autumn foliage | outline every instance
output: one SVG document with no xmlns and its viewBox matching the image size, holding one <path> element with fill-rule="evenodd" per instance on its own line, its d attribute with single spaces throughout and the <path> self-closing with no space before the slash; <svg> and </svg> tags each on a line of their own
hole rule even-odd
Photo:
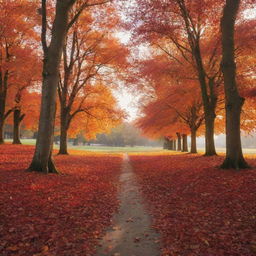
<svg viewBox="0 0 256 256">
<path fill-rule="evenodd" d="M 34 28 L 35 26 L 36 14 L 35 10 L 37 5 L 36 1 L 27 1 L 23 0 L 19 1 L 7 1 L 5 0 L 0 2 L 0 81 L 0 143 L 4 143 L 3 132 L 4 124 L 7 118 L 16 110 L 20 111 L 22 98 L 22 95 L 27 88 L 32 86 L 33 82 L 37 79 L 40 72 L 40 68 L 41 66 L 39 61 L 40 55 L 38 51 L 36 50 L 39 37 Z"/>
<path fill-rule="evenodd" d="M 254 95 L 255 73 L 254 67 L 255 55 L 252 50 L 255 46 L 255 16 L 254 12 L 255 6 L 255 1 L 237 1 L 238 7 L 236 14 L 231 20 L 236 20 L 233 32 L 226 38 L 232 38 L 233 44 L 229 41 L 225 50 L 222 43 L 225 35 L 221 25 L 225 12 L 223 7 L 227 4 L 227 16 L 231 15 L 232 7 L 232 1 L 208 0 L 204 1 L 198 0 L 193 1 L 185 0 L 161 1 L 137 0 L 134 5 L 127 7 L 127 19 L 124 26 L 133 31 L 133 37 L 132 46 L 137 49 L 139 45 L 144 45 L 146 50 L 142 51 L 143 57 L 134 59 L 132 71 L 132 76 L 139 77 L 135 83 L 139 84 L 138 88 L 145 99 L 142 109 L 142 118 L 137 122 L 146 134 L 152 135 L 167 136 L 173 140 L 178 139 L 175 134 L 180 133 L 191 134 L 191 144 L 194 146 L 192 152 L 196 152 L 196 136 L 203 133 L 205 137 L 205 156 L 216 155 L 214 135 L 225 130 L 227 137 L 235 130 L 237 134 L 233 136 L 234 146 L 227 142 L 228 154 L 234 147 L 234 156 L 236 151 L 241 151 L 241 145 L 237 146 L 235 143 L 240 135 L 240 127 L 227 129 L 226 125 L 229 119 L 225 115 L 224 108 L 228 109 L 227 97 L 226 92 L 231 90 L 224 90 L 224 85 L 229 84 L 223 75 L 226 64 L 231 61 L 223 62 L 223 57 L 234 43 L 233 55 L 235 60 L 236 72 L 235 79 L 238 85 L 237 92 L 244 95 Z M 243 106 L 243 110 L 233 116 L 241 116 L 247 125 L 242 125 L 241 128 L 254 132 L 253 124 L 256 115 L 252 113 L 251 102 L 245 98 L 246 102 Z M 192 109 L 201 108 L 196 115 L 192 114 L 193 126 L 190 120 L 185 122 L 190 131 L 184 131 L 184 117 L 184 107 L 188 109 L 192 101 L 194 101 Z M 235 164 L 224 168 L 245 168 L 242 164 Z M 227 32 L 231 31 L 231 27 L 226 29 Z M 193 92 L 189 92 L 193 85 Z M 234 102 L 239 101 L 234 98 Z M 235 122 L 240 124 L 240 120 Z"/>
<path fill-rule="evenodd" d="M 98 132 L 108 132 L 120 122 L 125 115 L 118 107 L 112 91 L 117 79 L 117 75 L 127 65 L 126 60 L 129 50 L 121 44 L 115 34 L 115 26 L 118 21 L 118 15 L 113 5 L 105 4 L 109 1 L 91 1 L 84 3 L 80 1 L 65 1 L 69 22 L 68 27 L 62 36 L 57 55 L 52 53 L 47 56 L 50 45 L 51 37 L 54 31 L 55 9 L 59 7 L 59 1 L 9 1 L 5 0 L 0 2 L 0 110 L 0 144 L 4 143 L 5 123 L 13 127 L 13 144 L 20 144 L 20 126 L 28 130 L 37 131 L 39 126 L 40 108 L 43 91 L 42 81 L 46 75 L 53 72 L 53 68 L 48 68 L 52 71 L 45 71 L 44 61 L 48 60 L 51 56 L 59 56 L 58 72 L 59 82 L 56 80 L 51 88 L 58 87 L 58 97 L 51 101 L 53 112 L 47 110 L 45 123 L 50 124 L 49 119 L 52 115 L 52 128 L 56 133 L 50 137 L 60 135 L 60 146 L 64 148 L 63 153 L 67 153 L 67 139 L 82 134 L 87 138 L 94 138 Z M 62 29 L 63 23 L 57 30 Z M 65 15 L 61 9 L 61 16 Z M 60 34 L 55 38 L 59 40 Z M 48 136 L 42 141 L 47 141 Z M 54 122 L 57 128 L 53 128 Z"/>
<path fill-rule="evenodd" d="M 131 156 L 132 165 L 136 173 L 149 209 L 153 216 L 154 224 L 158 231 L 161 235 L 163 244 L 162 255 L 166 256 L 187 255 L 215 255 L 222 256 L 226 255 L 239 256 L 244 255 L 251 256 L 256 254 L 256 238 L 255 234 L 256 224 L 256 201 L 255 197 L 256 183 L 255 170 L 247 170 L 243 172 L 221 171 L 217 166 L 223 161 L 222 157 L 203 158 L 200 156 L 196 156 L 184 154 L 177 154 L 175 155 L 135 155 Z M 255 164 L 255 160 L 249 160 L 249 164 Z"/>
<path fill-rule="evenodd" d="M 0 145 L 0 256 L 91 256 L 95 254 L 96 247 L 119 204 L 117 196 L 122 159 L 120 155 L 111 155 L 70 150 L 71 156 L 56 156 L 53 147 L 54 136 L 60 136 L 60 154 L 68 154 L 68 140 L 81 136 L 88 140 L 96 138 L 97 134 L 110 132 L 112 128 L 120 124 L 127 115 L 119 107 L 114 91 L 118 88 L 134 89 L 135 97 L 139 96 L 141 115 L 135 123 L 149 137 L 164 138 L 166 149 L 188 152 L 187 136 L 191 137 L 190 153 L 197 153 L 196 138 L 202 134 L 205 139 L 205 157 L 178 153 L 172 155 L 168 153 L 131 156 L 131 161 L 156 229 L 161 234 L 162 256 L 249 256 L 256 255 L 256 172 L 248 167 L 256 164 L 255 158 L 244 161 L 240 138 L 240 129 L 248 133 L 255 133 L 256 118 L 255 113 L 256 80 L 255 65 L 255 34 L 256 30 L 255 11 L 255 0 L 171 0 L 136 0 L 132 1 L 90 0 L 0 0 L 0 144 L 4 144 L 6 124 L 13 127 L 13 144 L 20 144 L 20 125 L 38 134 L 36 146 Z M 223 156 L 216 156 L 214 135 L 226 132 L 227 155 L 223 165 Z M 121 27 L 126 29 L 131 42 L 125 46 L 118 35 Z M 217 167 L 243 169 L 244 172 L 222 171 Z"/>
<path fill-rule="evenodd" d="M 110 220 L 113 213 L 117 208 L 117 184 L 122 158 L 116 155 L 89 154 L 78 152 L 73 156 L 59 156 L 55 159 L 62 172 L 62 175 L 47 175 L 24 172 L 31 160 L 34 147 L 30 146 L 17 146 L 7 145 L 0 147 L 0 178 L 1 182 L 0 187 L 0 256 L 7 256 L 15 255 L 20 256 L 34 255 L 35 256 L 94 255 L 95 245 L 102 234 L 103 229 L 110 224 Z"/>
</svg>

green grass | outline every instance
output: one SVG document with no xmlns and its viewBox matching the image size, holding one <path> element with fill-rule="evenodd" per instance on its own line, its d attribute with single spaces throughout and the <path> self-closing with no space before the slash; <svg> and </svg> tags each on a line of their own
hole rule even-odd
<svg viewBox="0 0 256 256">
<path fill-rule="evenodd" d="M 27 145 L 35 145 L 36 140 L 34 139 L 21 139 L 22 144 Z M 5 139 L 5 142 L 12 143 L 12 139 Z"/>
<path fill-rule="evenodd" d="M 158 151 L 162 151 L 162 148 L 158 147 L 144 147 L 140 146 L 130 147 L 119 147 L 101 146 L 97 146 L 91 145 L 93 146 L 71 146 L 68 148 L 73 149 L 89 151 L 93 151 L 110 152 L 149 152 Z"/>
<path fill-rule="evenodd" d="M 121 153 L 128 152 L 154 152 L 162 151 L 164 150 L 160 147 L 145 147 L 141 146 L 129 147 L 116 147 L 92 145 L 92 146 L 85 145 L 85 146 L 82 145 L 74 146 L 71 144 L 69 144 L 68 148 L 74 150 L 80 150 L 96 152 L 116 153 L 121 152 Z M 36 140 L 34 139 L 21 139 L 22 144 L 27 145 L 35 145 Z M 256 149 L 250 148 L 244 148 L 243 151 L 244 154 L 256 154 Z M 225 153 L 227 149 L 223 148 L 216 148 L 217 153 Z M 198 152 L 200 153 L 204 153 L 204 148 L 198 148 Z M 11 139 L 7 139 L 4 141 L 11 143 L 12 141 Z M 57 149 L 59 148 L 59 145 L 54 144 L 54 148 Z"/>
<path fill-rule="evenodd" d="M 243 153 L 246 154 L 256 154 L 256 149 L 254 148 L 243 148 Z M 216 149 L 217 153 L 226 153 L 226 148 L 219 148 L 217 147 Z M 204 148 L 198 148 L 198 152 L 200 153 L 204 153 Z"/>
<path fill-rule="evenodd" d="M 121 152 L 121 153 L 128 152 L 149 152 L 162 151 L 162 148 L 160 147 L 145 147 L 141 146 L 129 147 L 121 147 L 101 146 L 96 145 L 98 146 L 93 145 L 89 146 L 88 145 L 82 146 L 84 145 L 73 146 L 72 144 L 68 144 L 68 149 L 76 150 L 80 150 L 96 152 L 116 153 Z M 27 145 L 35 145 L 36 140 L 34 139 L 21 139 L 22 144 Z M 53 148 L 58 149 L 59 147 L 60 146 L 55 144 Z M 9 139 L 8 139 L 4 141 L 11 143 L 13 141 Z"/>
</svg>

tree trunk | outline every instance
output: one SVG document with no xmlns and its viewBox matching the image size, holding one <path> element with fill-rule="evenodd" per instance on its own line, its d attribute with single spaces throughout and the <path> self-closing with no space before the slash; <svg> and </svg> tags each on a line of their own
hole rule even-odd
<svg viewBox="0 0 256 256">
<path fill-rule="evenodd" d="M 197 153 L 197 149 L 196 138 L 196 129 L 192 128 L 191 129 L 191 148 L 190 153 Z"/>
<path fill-rule="evenodd" d="M 198 75 L 198 78 L 200 86 L 203 105 L 204 109 L 204 113 L 205 117 L 210 116 L 211 114 L 211 108 L 215 112 L 216 105 L 212 101 L 212 99 L 217 100 L 217 98 L 213 87 L 211 88 L 211 84 L 207 84 L 206 78 L 207 78 L 206 70 L 205 69 L 200 46 L 201 35 L 199 35 L 196 29 L 191 29 L 191 18 L 189 14 L 189 10 L 187 9 L 185 1 L 177 1 L 179 7 L 185 24 L 185 28 L 187 33 L 188 38 L 188 42 L 192 51 L 192 55 L 195 62 Z M 206 129 L 206 134 L 205 138 L 207 138 L 207 143 L 206 141 L 207 146 L 205 152 L 206 155 L 216 155 L 215 149 L 213 149 L 214 145 L 214 132 L 212 132 L 212 127 L 208 127 L 208 123 L 205 123 Z M 214 86 L 213 82 L 212 86 Z M 214 80 L 211 81 L 214 82 Z"/>
<path fill-rule="evenodd" d="M 4 121 L 0 115 L 0 144 L 4 144 Z"/>
<path fill-rule="evenodd" d="M 215 116 L 215 110 L 211 109 L 213 110 L 209 110 L 209 112 L 208 116 L 205 117 L 205 128 L 206 126 L 205 135 L 205 156 L 210 156 L 217 155 L 215 147 L 214 134 L 214 130 Z"/>
<path fill-rule="evenodd" d="M 67 130 L 62 128 L 61 130 L 60 137 L 60 145 L 58 154 L 62 154 L 66 155 L 68 154 L 67 147 Z"/>
<path fill-rule="evenodd" d="M 176 133 L 177 135 L 178 140 L 177 151 L 181 151 L 181 134 L 180 133 Z"/>
<path fill-rule="evenodd" d="M 188 152 L 188 148 L 187 135 L 186 134 L 182 134 L 182 152 Z"/>
<path fill-rule="evenodd" d="M 5 114 L 4 110 L 5 112 L 5 105 L 4 107 L 2 106 L 3 107 L 0 106 L 0 144 L 4 144 L 4 125 L 5 121 L 10 114 L 12 113 L 13 109 L 9 109 Z M 0 102 L 0 105 L 1 105 L 2 102 Z"/>
<path fill-rule="evenodd" d="M 7 90 L 8 72 L 5 72 L 4 78 L 1 76 L 3 76 L 1 71 L 0 74 L 0 144 L 4 144 L 4 122 L 6 118 L 5 117 L 5 110 L 6 104 Z"/>
<path fill-rule="evenodd" d="M 20 109 L 15 109 L 13 113 L 13 140 L 12 144 L 22 144 L 20 140 L 20 124 L 24 117 L 24 115 L 21 115 L 21 113 Z"/>
<path fill-rule="evenodd" d="M 68 154 L 67 147 L 67 130 L 68 132 L 67 125 L 67 111 L 66 113 L 65 109 L 61 109 L 61 124 L 60 141 L 60 146 L 58 154 L 63 154 L 67 155 Z"/>
<path fill-rule="evenodd" d="M 168 149 L 168 143 L 169 141 L 165 136 L 164 140 L 163 149 Z"/>
<path fill-rule="evenodd" d="M 32 162 L 28 170 L 46 173 L 58 173 L 53 162 L 52 157 L 55 118 L 56 110 L 56 97 L 57 87 L 59 80 L 59 69 L 64 41 L 67 33 L 68 23 L 68 15 L 71 5 L 70 1 L 62 1 L 58 0 L 56 4 L 56 12 L 51 35 L 52 35 L 49 47 L 46 46 L 46 33 L 43 34 L 44 30 L 46 27 L 46 17 L 42 15 L 43 26 L 42 27 L 42 42 L 44 50 L 43 73 L 42 95 L 39 125 L 36 147 Z M 45 3 L 45 1 L 42 1 L 42 8 Z M 44 5 L 43 11 L 44 13 L 46 9 Z"/>
<path fill-rule="evenodd" d="M 216 155 L 215 147 L 214 142 L 214 129 L 215 113 L 217 98 L 214 88 L 214 79 L 210 79 L 209 83 L 207 84 L 206 78 L 206 74 L 203 61 L 202 58 L 199 39 L 198 38 L 195 42 L 194 46 L 192 46 L 193 54 L 194 58 L 195 58 L 200 86 L 205 118 L 209 118 L 208 122 L 205 122 L 205 137 L 206 141 L 205 146 L 205 155 L 209 156 L 212 155 Z"/>
<path fill-rule="evenodd" d="M 176 144 L 176 140 L 173 140 L 173 150 L 176 151 L 177 145 Z"/>
<path fill-rule="evenodd" d="M 168 150 L 172 150 L 172 141 L 167 138 L 166 141 L 166 146 Z"/>
<path fill-rule="evenodd" d="M 0 95 L 0 144 L 4 144 L 4 123 L 5 117 L 4 119 L 5 109 L 5 98 L 6 98 L 2 92 Z M 3 82 L 1 81 L 0 81 L 1 83 Z"/>
<path fill-rule="evenodd" d="M 170 142 L 170 150 L 173 150 L 174 148 L 174 143 L 172 139 Z"/>
<path fill-rule="evenodd" d="M 222 42 L 222 70 L 224 77 L 225 98 L 226 118 L 226 157 L 221 167 L 222 168 L 227 169 L 231 168 L 240 169 L 248 168 L 249 166 L 246 162 L 243 156 L 241 143 L 240 126 L 240 116 L 244 100 L 239 94 L 236 82 L 236 68 L 234 52 L 234 38 L 235 22 L 238 11 L 239 10 L 240 0 L 227 0 L 223 11 L 223 15 L 221 20 Z"/>
<path fill-rule="evenodd" d="M 209 89 L 210 95 L 208 95 L 208 93 L 205 73 L 202 60 L 200 51 L 200 47 L 198 46 L 195 50 L 194 54 L 196 59 L 197 65 L 198 75 L 201 89 L 201 93 L 203 102 L 205 118 L 205 155 L 207 156 L 216 155 L 216 153 L 214 141 L 214 133 L 215 111 L 217 99 L 217 98 L 214 92 L 214 87 L 213 89 L 214 84 L 210 84 L 210 81 L 209 84 Z"/>
<path fill-rule="evenodd" d="M 168 140 L 167 147 L 168 150 L 172 150 L 171 149 L 172 145 L 171 147 L 171 142 L 172 141 Z"/>
</svg>

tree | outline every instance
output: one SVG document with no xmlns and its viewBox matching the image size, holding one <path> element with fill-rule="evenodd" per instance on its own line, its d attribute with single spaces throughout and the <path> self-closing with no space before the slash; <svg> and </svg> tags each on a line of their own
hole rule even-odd
<svg viewBox="0 0 256 256">
<path fill-rule="evenodd" d="M 3 132 L 4 124 L 9 115 L 13 112 L 13 108 L 7 108 L 6 103 L 9 91 L 16 82 L 15 78 L 22 62 L 29 59 L 28 51 L 32 49 L 34 44 L 37 39 L 33 29 L 35 22 L 34 11 L 36 8 L 36 3 L 25 1 L 26 0 L 16 1 L 10 1 L 4 0 L 0 2 L 0 25 L 1 23 L 0 32 L 0 144 L 4 143 Z"/>
<path fill-rule="evenodd" d="M 57 169 L 56 169 L 52 159 L 52 153 L 56 107 L 56 100 L 57 88 L 59 80 L 59 70 L 64 43 L 69 29 L 73 26 L 85 8 L 92 6 L 99 5 L 109 1 L 89 1 L 82 2 L 74 0 L 57 0 L 55 7 L 55 14 L 52 25 L 51 33 L 47 34 L 48 23 L 47 20 L 47 0 L 42 0 L 40 11 L 42 18 L 42 22 L 41 39 L 43 50 L 44 59 L 43 60 L 42 96 L 40 114 L 38 133 L 34 155 L 28 170 L 46 173 L 58 173 Z M 49 44 L 46 42 L 49 37 Z M 75 6 L 75 11 L 71 8 Z"/>
<path fill-rule="evenodd" d="M 145 137 L 141 135 L 141 130 L 135 127 L 134 123 L 129 123 L 126 122 L 122 123 L 118 126 L 111 129 L 110 133 L 98 134 L 96 140 L 94 140 L 94 142 L 100 144 L 110 146 L 132 146 L 130 147 L 137 146 L 159 146 L 161 142 L 153 140 L 149 140 Z"/>
<path fill-rule="evenodd" d="M 178 64 L 174 61 L 170 62 L 165 55 L 159 55 L 150 60 L 142 61 L 141 64 L 140 74 L 145 76 L 145 80 L 151 85 L 151 93 L 148 93 L 151 99 L 146 102 L 143 110 L 144 116 L 138 121 L 138 125 L 149 135 L 153 132 L 160 136 L 168 137 L 172 141 L 176 141 L 176 136 L 178 139 L 178 150 L 181 150 L 181 133 L 191 133 L 191 153 L 196 153 L 196 134 L 199 128 L 204 122 L 205 118 L 203 110 L 203 106 L 197 79 L 193 79 L 193 74 L 191 71 L 191 78 L 186 76 L 190 71 L 189 66 L 185 64 L 182 66 Z"/>
<path fill-rule="evenodd" d="M 181 151 L 182 149 L 182 137 L 180 133 L 178 132 L 176 133 L 178 142 L 177 143 L 177 151 Z"/>
<path fill-rule="evenodd" d="M 187 138 L 187 134 L 182 134 L 182 152 L 188 152 L 188 145 Z"/>
<path fill-rule="evenodd" d="M 37 52 L 29 48 L 25 48 L 21 53 L 23 57 L 19 57 L 19 55 L 16 55 L 17 58 L 16 63 L 17 68 L 15 70 L 12 75 L 12 80 L 11 78 L 12 85 L 8 91 L 7 105 L 6 103 L 7 108 L 11 110 L 13 114 L 13 144 L 21 144 L 20 137 L 20 125 L 27 113 L 31 111 L 31 106 L 37 110 L 40 102 L 37 96 L 37 105 L 30 104 L 35 100 L 31 96 L 35 96 L 35 93 L 31 93 L 32 90 L 37 92 L 38 88 L 38 83 L 40 79 L 41 68 L 41 64 L 38 57 Z M 35 123 L 35 119 L 33 122 Z"/>
<path fill-rule="evenodd" d="M 244 99 L 239 94 L 236 82 L 235 48 L 234 37 L 235 23 L 240 4 L 240 0 L 226 0 L 225 6 L 223 10 L 223 15 L 221 21 L 222 43 L 222 70 L 224 78 L 225 96 L 226 122 L 226 156 L 221 168 L 227 169 L 231 168 L 240 169 L 248 168 L 249 166 L 246 162 L 243 156 L 241 143 L 240 126 L 240 118 L 242 107 L 244 103 Z"/>
<path fill-rule="evenodd" d="M 63 50 L 63 61 L 60 74 L 60 81 L 58 87 L 58 91 L 60 106 L 60 145 L 59 154 L 67 154 L 67 134 L 72 121 L 78 114 L 84 112 L 93 117 L 91 113 L 93 108 L 98 109 L 101 107 L 106 110 L 110 110 L 113 106 L 111 97 L 105 97 L 110 100 L 109 105 L 106 99 L 104 105 L 100 103 L 105 94 L 106 91 L 102 85 L 102 98 L 99 94 L 101 93 L 98 87 L 93 85 L 99 82 L 108 84 L 108 88 L 113 84 L 111 70 L 114 74 L 114 70 L 124 64 L 125 62 L 127 50 L 118 43 L 116 39 L 107 34 L 104 30 L 110 27 L 105 24 L 106 28 L 101 28 L 101 31 L 94 31 L 95 24 L 89 14 L 86 12 L 70 31 L 66 39 Z M 88 108 L 87 103 L 93 97 L 99 99 L 99 103 L 96 102 Z M 79 102 L 79 104 L 75 104 L 75 100 Z M 89 19 L 91 23 L 87 23 Z M 118 118 L 113 115 L 113 118 Z"/>
<path fill-rule="evenodd" d="M 105 132 L 106 133 L 110 132 L 110 130 L 121 122 L 124 116 L 123 112 L 118 109 L 115 98 L 114 98 L 110 89 L 103 85 L 99 85 L 89 86 L 87 85 L 84 89 L 82 94 L 80 91 L 81 97 L 77 96 L 73 104 L 70 112 L 72 116 L 71 121 L 67 130 L 69 137 L 74 138 L 78 135 L 82 135 L 86 140 L 95 139 L 97 134 Z M 71 113 L 75 113 L 74 115 Z"/>
<path fill-rule="evenodd" d="M 142 39 L 149 41 L 152 45 L 156 46 L 168 55 L 172 61 L 174 60 L 183 65 L 184 62 L 190 64 L 196 73 L 197 78 L 200 87 L 205 117 L 205 155 L 216 155 L 214 140 L 214 123 L 216 116 L 216 108 L 218 96 L 217 89 L 221 82 L 220 61 L 220 44 L 217 21 L 220 14 L 217 7 L 222 5 L 222 1 L 188 1 L 184 0 L 164 1 L 154 1 L 138 0 L 135 13 L 135 17 L 140 20 L 134 23 L 134 19 L 132 25 L 137 32 L 137 35 L 141 35 Z"/>
<path fill-rule="evenodd" d="M 12 120 L 11 118 L 7 119 L 7 124 L 12 125 L 13 129 L 13 144 L 21 144 L 20 137 L 20 131 L 21 123 L 23 128 L 28 129 L 32 131 L 36 131 L 37 129 L 38 124 L 36 121 L 39 117 L 40 96 L 41 96 L 39 93 L 35 92 L 30 92 L 29 89 L 25 88 L 25 89 L 17 91 L 14 96 L 15 103 L 14 101 L 13 114 Z M 9 93 L 8 99 L 9 99 L 11 95 Z"/>
<path fill-rule="evenodd" d="M 179 141 L 179 135 L 183 134 L 184 143 L 186 143 L 186 138 L 184 138 L 185 133 L 191 133 L 191 153 L 197 153 L 196 142 L 196 134 L 199 127 L 203 124 L 204 118 L 204 114 L 202 110 L 202 104 L 200 96 L 196 97 L 195 91 L 196 93 L 195 87 L 191 87 L 185 91 L 179 86 L 173 86 L 169 88 L 168 93 L 165 89 L 164 97 L 156 99 L 157 100 L 149 102 L 144 108 L 144 117 L 140 118 L 138 122 L 139 127 L 143 129 L 146 134 L 151 134 L 155 136 L 163 136 L 167 137 L 171 140 L 176 140 L 176 135 Z M 178 150 L 181 150 L 181 137 L 179 142 L 178 143 Z M 184 151 L 187 151 L 186 144 L 184 144 Z M 193 90 L 193 98 L 190 98 Z M 184 105 L 184 100 L 186 101 L 186 105 Z"/>
</svg>

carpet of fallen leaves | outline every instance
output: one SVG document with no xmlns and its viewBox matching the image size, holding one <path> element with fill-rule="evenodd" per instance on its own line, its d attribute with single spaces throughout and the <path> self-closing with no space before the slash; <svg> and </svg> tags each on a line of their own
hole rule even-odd
<svg viewBox="0 0 256 256">
<path fill-rule="evenodd" d="M 117 210 L 118 205 L 117 194 L 117 183 L 121 167 L 122 158 L 117 155 L 96 155 L 90 154 L 82 156 L 55 156 L 55 161 L 62 174 L 58 175 L 51 174 L 47 175 L 36 173 L 24 172 L 30 162 L 34 148 L 29 146 L 0 145 L 0 256 L 14 255 L 19 256 L 88 256 L 93 255 L 98 238 L 102 236 L 103 229 L 110 224 L 113 212 Z"/>
<path fill-rule="evenodd" d="M 223 161 L 223 157 L 205 157 L 186 154 L 181 155 L 149 156 L 135 155 L 131 156 L 132 165 L 137 175 L 143 194 L 146 199 L 148 207 L 153 217 L 154 225 L 162 237 L 162 255 L 167 256 L 223 256 L 247 256 L 256 255 L 256 170 L 254 169 L 241 171 L 221 170 L 216 167 Z M 249 163 L 256 166 L 256 161 L 250 158 Z"/>
</svg>

